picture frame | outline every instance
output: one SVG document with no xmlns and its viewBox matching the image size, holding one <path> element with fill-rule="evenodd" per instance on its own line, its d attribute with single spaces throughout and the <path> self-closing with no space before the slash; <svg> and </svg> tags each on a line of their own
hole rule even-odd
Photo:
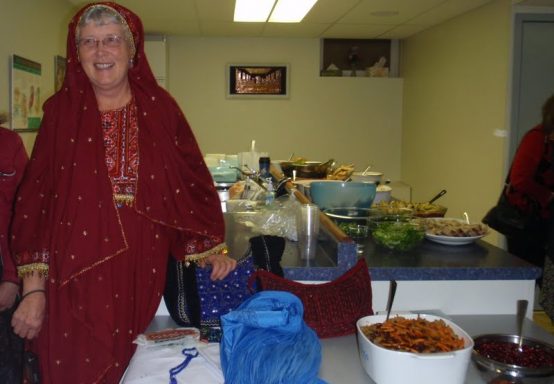
<svg viewBox="0 0 554 384">
<path fill-rule="evenodd" d="M 280 99 L 289 98 L 290 82 L 290 68 L 288 64 L 228 64 L 226 67 L 226 96 L 229 98 L 257 98 Z"/>
<path fill-rule="evenodd" d="M 10 129 L 17 131 L 35 131 L 39 128 L 42 117 L 42 102 L 41 98 L 42 78 L 42 64 L 14 54 L 11 56 L 10 71 Z"/>
<path fill-rule="evenodd" d="M 62 56 L 58 55 L 57 54 L 54 58 L 54 88 L 55 92 L 59 91 L 61 88 L 63 84 L 65 76 L 66 68 L 66 58 Z"/>
</svg>

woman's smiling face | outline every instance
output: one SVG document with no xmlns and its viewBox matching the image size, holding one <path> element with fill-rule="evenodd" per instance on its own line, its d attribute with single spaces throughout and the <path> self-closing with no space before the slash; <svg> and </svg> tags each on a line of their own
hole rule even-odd
<svg viewBox="0 0 554 384">
<path fill-rule="evenodd" d="M 82 66 L 86 74 L 91 82 L 95 92 L 105 92 L 114 91 L 121 87 L 127 86 L 128 82 L 127 73 L 130 65 L 131 53 L 127 42 L 124 37 L 123 26 L 111 23 L 103 25 L 96 25 L 92 22 L 80 28 L 78 48 L 79 58 Z"/>
</svg>

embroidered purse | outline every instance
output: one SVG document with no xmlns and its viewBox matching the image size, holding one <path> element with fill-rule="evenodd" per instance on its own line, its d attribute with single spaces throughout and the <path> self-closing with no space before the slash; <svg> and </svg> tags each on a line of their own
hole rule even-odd
<svg viewBox="0 0 554 384">
<path fill-rule="evenodd" d="M 266 290 L 287 291 L 299 297 L 304 305 L 304 321 L 322 338 L 334 337 L 356 333 L 356 322 L 359 318 L 373 314 L 372 305 L 372 295 L 371 282 L 367 265 L 364 259 L 360 259 L 357 264 L 334 281 L 320 284 L 305 284 L 283 278 L 263 270 L 258 270 L 251 279 L 251 283 L 255 278 L 259 289 Z"/>
<path fill-rule="evenodd" d="M 220 316 L 233 310 L 254 293 L 248 287 L 248 279 L 257 269 L 262 268 L 281 274 L 282 270 L 279 263 L 284 249 L 285 242 L 283 238 L 274 236 L 258 236 L 250 239 L 250 249 L 244 257 L 237 261 L 237 268 L 222 280 L 211 281 L 210 276 L 212 269 L 208 264 L 204 269 L 192 264 L 187 267 L 184 262 L 177 261 L 173 258 L 169 259 L 164 297 L 165 302 L 172 319 L 181 326 L 191 326 L 199 328 L 202 333 L 201 337 L 215 342 L 219 337 L 215 329 L 220 327 Z"/>
</svg>

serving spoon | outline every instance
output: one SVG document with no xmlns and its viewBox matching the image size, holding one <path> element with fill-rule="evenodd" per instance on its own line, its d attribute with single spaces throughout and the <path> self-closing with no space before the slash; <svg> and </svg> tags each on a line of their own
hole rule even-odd
<svg viewBox="0 0 554 384">
<path fill-rule="evenodd" d="M 518 350 L 519 352 L 523 352 L 523 345 L 522 347 L 523 337 L 522 335 L 523 331 L 523 322 L 526 315 L 528 305 L 528 301 L 526 300 L 518 300 L 517 303 L 517 319 L 518 341 Z"/>
<path fill-rule="evenodd" d="M 392 306 L 394 299 L 397 286 L 397 284 L 396 280 L 391 280 L 390 283 L 389 287 L 389 291 L 386 309 L 386 321 L 389 319 Z"/>
<path fill-rule="evenodd" d="M 431 204 L 435 201 L 441 197 L 445 194 L 446 194 L 447 191 L 444 189 L 442 190 L 435 196 L 431 199 L 429 200 L 429 204 Z"/>
</svg>

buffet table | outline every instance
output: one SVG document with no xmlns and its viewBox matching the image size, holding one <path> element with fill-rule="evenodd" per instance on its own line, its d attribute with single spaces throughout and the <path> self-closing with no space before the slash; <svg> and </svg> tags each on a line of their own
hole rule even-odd
<svg viewBox="0 0 554 384">
<path fill-rule="evenodd" d="M 343 384 L 363 384 L 374 383 L 365 372 L 360 362 L 357 345 L 356 334 L 342 337 L 321 340 L 322 350 L 322 362 L 319 377 L 330 383 Z M 174 348 L 174 353 L 165 354 L 162 359 L 155 359 L 156 354 L 155 349 L 141 348 L 137 350 L 121 383 L 126 384 L 153 384 L 170 382 L 166 367 L 175 367 L 182 362 L 181 347 Z M 516 315 L 453 315 L 447 317 L 473 337 L 487 333 L 505 333 L 512 334 L 516 332 Z M 526 319 L 524 325 L 523 332 L 524 336 L 534 338 L 554 345 L 554 335 L 549 334 L 530 320 Z M 168 328 L 175 327 L 175 323 L 168 316 L 158 316 L 153 321 L 148 330 L 151 331 Z M 471 384 L 484 383 L 473 363 L 469 363 L 465 384 Z M 177 376 L 178 382 L 196 384 L 195 373 L 200 371 L 201 365 L 195 370 L 185 370 Z M 222 383 L 221 377 L 213 373 L 214 381 L 206 381 L 204 377 L 202 384 Z M 213 370 L 213 363 L 206 369 Z M 143 374 L 136 374 L 139 369 Z"/>
<path fill-rule="evenodd" d="M 288 279 L 306 282 L 323 282 L 335 279 L 352 267 L 360 256 L 366 259 L 372 281 L 374 311 L 385 310 L 389 281 L 394 279 L 399 283 L 395 301 L 395 309 L 403 311 L 420 310 L 440 311 L 448 315 L 481 314 L 514 314 L 516 300 L 527 300 L 533 304 L 535 293 L 535 281 L 540 275 L 540 269 L 487 242 L 480 240 L 467 245 L 451 246 L 434 243 L 426 239 L 416 248 L 408 252 L 393 252 L 376 246 L 370 238 L 362 244 L 363 254 L 357 253 L 357 244 L 347 238 L 340 241 L 327 231 L 323 231 L 319 237 L 316 259 L 307 261 L 299 258 L 295 242 L 287 241 L 281 264 Z M 250 227 L 242 225 L 238 215 L 226 213 L 227 240 L 232 254 L 239 257 L 249 251 L 248 239 L 259 234 Z M 532 304 L 527 311 L 527 318 L 532 318 Z"/>
</svg>

